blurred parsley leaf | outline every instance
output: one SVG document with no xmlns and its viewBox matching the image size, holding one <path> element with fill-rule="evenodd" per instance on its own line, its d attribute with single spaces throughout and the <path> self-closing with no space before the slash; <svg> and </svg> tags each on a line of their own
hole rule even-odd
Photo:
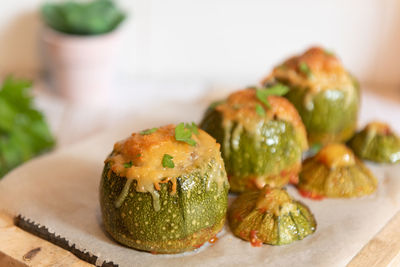
<svg viewBox="0 0 400 267">
<path fill-rule="evenodd" d="M 174 161 L 173 163 L 173 158 L 172 156 L 168 154 L 164 154 L 162 161 L 162 166 L 165 168 L 174 168 L 175 166 Z"/>
<path fill-rule="evenodd" d="M 310 68 L 306 62 L 300 62 L 299 66 L 299 70 L 304 74 L 305 74 L 307 78 L 311 77 L 312 75 L 311 69 Z"/>
<path fill-rule="evenodd" d="M 144 130 L 139 133 L 142 135 L 149 135 L 157 131 L 159 129 L 157 128 L 153 128 L 145 130 Z"/>
<path fill-rule="evenodd" d="M 42 114 L 33 107 L 33 99 L 30 93 L 31 82 L 23 80 L 17 80 L 10 77 L 4 80 L 0 93 L 0 178 L 13 168 L 39 154 L 54 147 L 54 140 L 51 134 Z"/>
<path fill-rule="evenodd" d="M 270 104 L 268 101 L 268 96 L 274 95 L 278 96 L 282 96 L 288 93 L 289 89 L 288 87 L 280 83 L 278 83 L 266 88 L 256 88 L 256 95 L 257 99 L 263 103 L 267 108 L 271 108 Z"/>
<path fill-rule="evenodd" d="M 175 129 L 175 138 L 177 141 L 181 141 L 186 143 L 192 146 L 196 146 L 196 142 L 193 138 L 192 140 L 192 135 L 194 130 L 193 125 L 187 124 L 186 125 L 182 122 L 177 125 Z M 196 133 L 197 131 L 197 125 L 196 127 L 194 123 L 195 129 Z"/>
<path fill-rule="evenodd" d="M 265 116 L 265 111 L 263 107 L 259 104 L 257 104 L 255 108 L 258 115 L 261 116 Z"/>
<path fill-rule="evenodd" d="M 194 133 L 196 135 L 198 135 L 199 134 L 197 126 L 193 121 L 190 125 L 190 123 L 186 123 L 185 126 L 186 128 L 191 130 L 193 134 Z"/>
<path fill-rule="evenodd" d="M 128 162 L 123 164 L 124 168 L 131 168 L 133 166 L 133 162 L 131 161 Z"/>
</svg>

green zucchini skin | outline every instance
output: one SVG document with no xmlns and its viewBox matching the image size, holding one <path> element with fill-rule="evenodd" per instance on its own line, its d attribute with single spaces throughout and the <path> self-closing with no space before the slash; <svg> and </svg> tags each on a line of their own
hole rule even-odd
<svg viewBox="0 0 400 267">
<path fill-rule="evenodd" d="M 104 225 L 107 232 L 117 241 L 127 246 L 140 250 L 156 253 L 179 253 L 196 249 L 216 235 L 224 225 L 227 208 L 227 197 L 229 186 L 226 180 L 219 190 L 216 182 L 212 182 L 207 190 L 208 177 L 216 166 L 212 160 L 203 169 L 199 168 L 189 174 L 177 177 L 176 193 L 171 195 L 172 187 L 171 182 L 160 184 L 159 197 L 161 209 L 156 212 L 153 205 L 153 199 L 150 193 L 136 192 L 136 181 L 132 182 L 127 196 L 119 208 L 114 205 L 120 195 L 127 181 L 126 177 L 120 177 L 110 170 L 109 164 L 105 164 L 100 186 L 100 202 Z M 226 176 L 225 171 L 221 170 L 222 174 Z"/>
<path fill-rule="evenodd" d="M 256 180 L 261 177 L 265 183 L 279 187 L 286 185 L 291 179 L 295 180 L 300 169 L 302 150 L 301 142 L 297 135 L 293 126 L 288 122 L 281 120 L 271 120 L 267 121 L 254 133 L 249 132 L 237 122 L 232 123 L 230 128 L 224 127 L 222 114 L 219 111 L 215 110 L 208 110 L 200 126 L 204 130 L 216 139 L 221 144 L 222 156 L 224 161 L 230 184 L 231 191 L 236 192 L 242 192 L 251 189 L 260 189 L 256 184 Z"/>
<path fill-rule="evenodd" d="M 368 160 L 379 163 L 392 163 L 392 164 L 400 162 L 400 138 L 392 133 L 385 135 L 377 134 L 371 135 L 366 128 L 355 135 L 349 142 L 349 146 L 354 152 L 357 156 L 363 159 Z"/>
<path fill-rule="evenodd" d="M 310 99 L 308 104 L 305 103 L 308 90 L 296 87 L 286 84 L 291 89 L 285 96 L 297 109 L 306 127 L 309 141 L 310 144 L 324 144 L 336 142 L 342 142 L 346 141 L 352 137 L 356 129 L 359 105 L 359 89 L 355 84 L 353 93 L 349 94 L 341 90 L 336 89 L 324 90 L 316 94 Z"/>
<path fill-rule="evenodd" d="M 372 173 L 360 160 L 356 159 L 355 164 L 351 166 L 335 167 L 337 168 L 332 169 L 312 158 L 307 158 L 303 164 L 303 168 L 299 176 L 299 182 L 297 186 L 303 196 L 307 196 L 311 198 L 319 199 L 324 197 L 333 198 L 349 198 L 360 197 L 374 193 L 377 187 L 377 181 Z"/>
<path fill-rule="evenodd" d="M 300 202 L 290 199 L 279 205 L 279 210 L 277 214 L 268 209 L 266 210 L 257 208 L 257 202 L 260 198 L 260 194 L 264 194 L 264 192 L 253 191 L 243 193 L 234 201 L 229 210 L 228 216 L 230 228 L 235 235 L 244 240 L 251 242 L 253 246 L 259 246 L 261 242 L 266 244 L 275 245 L 286 245 L 298 240 L 302 240 L 316 231 L 316 222 L 313 215 L 305 205 Z M 278 194 L 283 194 L 287 195 L 286 191 L 282 189 L 274 189 L 282 191 Z"/>
</svg>

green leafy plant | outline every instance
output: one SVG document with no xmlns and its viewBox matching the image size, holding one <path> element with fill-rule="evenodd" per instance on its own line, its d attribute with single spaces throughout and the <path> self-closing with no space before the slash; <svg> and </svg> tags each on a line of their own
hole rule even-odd
<svg viewBox="0 0 400 267">
<path fill-rule="evenodd" d="M 69 34 L 80 35 L 95 35 L 107 33 L 112 31 L 125 19 L 125 15 L 115 4 L 112 0 L 92 0 L 94 1 L 86 2 L 69 1 L 58 3 L 48 3 L 44 4 L 41 11 L 44 21 L 48 26 L 57 31 Z"/>
<path fill-rule="evenodd" d="M 30 94 L 31 83 L 27 81 L 14 79 L 9 76 L 3 83 L 0 93 L 0 178 L 13 168 L 39 154 L 50 149 L 54 146 L 54 140 L 51 134 L 42 114 L 33 107 L 33 99 Z"/>
</svg>

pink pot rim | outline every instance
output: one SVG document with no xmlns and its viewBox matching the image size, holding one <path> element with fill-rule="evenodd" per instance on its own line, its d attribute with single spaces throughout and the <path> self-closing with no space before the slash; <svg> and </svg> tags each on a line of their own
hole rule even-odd
<svg viewBox="0 0 400 267">
<path fill-rule="evenodd" d="M 43 25 L 42 32 L 43 39 L 47 42 L 51 43 L 68 42 L 96 42 L 104 40 L 114 39 L 120 33 L 121 29 L 120 30 L 121 26 L 120 24 L 117 28 L 110 32 L 102 34 L 96 35 L 79 35 L 69 34 L 57 31 L 53 29 L 46 25 Z"/>
</svg>

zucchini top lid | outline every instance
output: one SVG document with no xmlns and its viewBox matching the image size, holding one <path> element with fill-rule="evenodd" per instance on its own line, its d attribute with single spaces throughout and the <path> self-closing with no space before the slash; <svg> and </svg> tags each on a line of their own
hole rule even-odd
<svg viewBox="0 0 400 267">
<path fill-rule="evenodd" d="M 373 135 L 377 135 L 376 134 L 385 136 L 393 134 L 393 132 L 388 124 L 383 122 L 378 121 L 375 121 L 368 123 L 365 128 L 365 130 L 369 133 Z"/>
<path fill-rule="evenodd" d="M 328 168 L 333 169 L 337 167 L 342 167 L 355 165 L 356 162 L 354 154 L 349 148 L 342 144 L 337 144 L 333 143 L 335 144 L 329 144 L 324 147 L 315 155 L 315 159 L 317 160 L 328 167 Z"/>
<path fill-rule="evenodd" d="M 257 199 L 255 208 L 263 213 L 268 212 L 276 216 L 280 216 L 281 212 L 286 213 L 290 210 L 296 210 L 296 207 L 294 207 L 292 198 L 289 195 L 284 189 L 277 188 L 273 188 L 267 185 L 262 189 L 259 195 L 258 199 Z"/>
<path fill-rule="evenodd" d="M 289 83 L 290 85 L 309 90 L 312 92 L 317 93 L 323 90 L 335 89 L 336 90 L 348 90 L 354 88 L 354 82 L 352 78 L 342 65 L 339 59 L 332 53 L 320 47 L 311 47 L 302 54 L 291 57 L 278 66 L 274 68 L 272 73 L 262 82 L 264 84 L 275 79 Z"/>
<path fill-rule="evenodd" d="M 250 241 L 253 246 L 261 246 L 262 243 L 277 245 L 289 244 L 296 240 L 300 240 L 316 231 L 316 223 L 314 217 L 305 205 L 297 201 L 292 199 L 285 189 L 276 188 L 272 188 L 267 185 L 262 191 L 256 191 L 243 193 L 232 203 L 229 215 L 229 221 L 233 233 L 242 239 Z"/>
<path fill-rule="evenodd" d="M 146 130 L 139 133 L 134 133 L 129 137 L 119 142 L 115 143 L 113 151 L 109 157 L 104 162 L 110 164 L 110 170 L 122 177 L 129 179 L 133 179 L 137 181 L 136 192 L 153 192 L 160 189 L 160 183 L 172 182 L 174 191 L 176 188 L 176 178 L 208 164 L 211 160 L 215 160 L 222 170 L 224 167 L 220 154 L 220 145 L 209 135 L 192 124 L 191 125 L 182 123 L 177 126 L 171 125 Z M 215 175 L 210 179 L 215 179 L 219 184 L 224 182 L 220 175 Z M 181 135 L 177 134 L 177 129 L 180 129 Z"/>
</svg>

